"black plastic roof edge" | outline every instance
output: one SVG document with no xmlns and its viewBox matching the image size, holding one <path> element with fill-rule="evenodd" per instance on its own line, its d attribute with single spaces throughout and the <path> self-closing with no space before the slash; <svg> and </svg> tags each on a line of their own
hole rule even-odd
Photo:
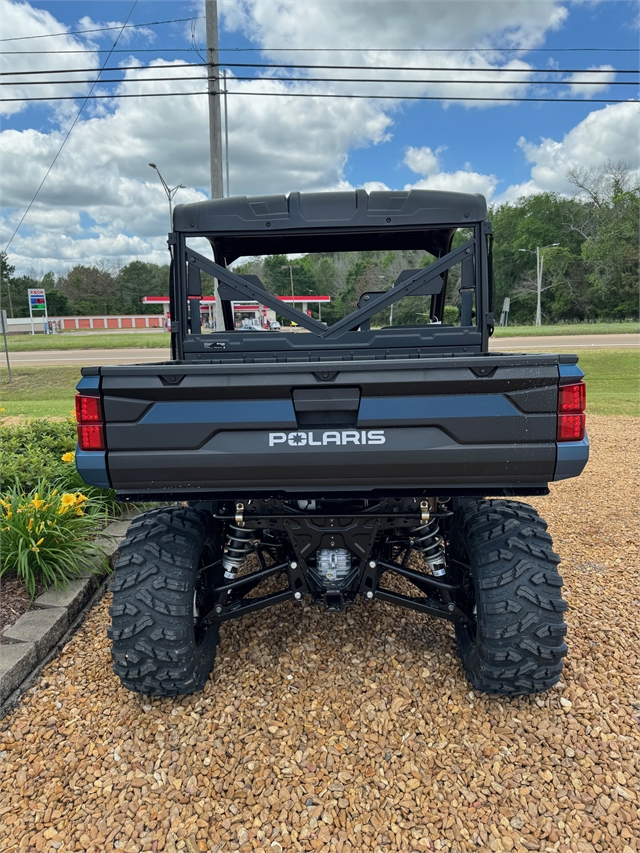
<svg viewBox="0 0 640 853">
<path fill-rule="evenodd" d="M 292 192 L 288 195 L 240 196 L 176 205 L 173 215 L 174 230 L 186 233 L 215 234 L 267 231 L 271 233 L 286 230 L 312 228 L 373 228 L 405 226 L 420 227 L 459 223 L 460 227 L 486 219 L 487 209 L 486 199 L 482 195 L 434 190 L 376 191 L 369 193 L 363 189 L 345 191 L 309 193 Z"/>
</svg>

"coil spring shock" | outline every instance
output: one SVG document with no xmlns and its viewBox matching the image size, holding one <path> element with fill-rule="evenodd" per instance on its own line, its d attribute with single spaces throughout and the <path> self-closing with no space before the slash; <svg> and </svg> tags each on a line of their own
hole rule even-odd
<svg viewBox="0 0 640 853">
<path fill-rule="evenodd" d="M 409 532 L 414 538 L 412 547 L 422 555 L 432 574 L 436 577 L 443 577 L 446 573 L 445 552 L 443 540 L 439 533 L 439 527 L 437 518 L 431 518 Z"/>
<path fill-rule="evenodd" d="M 225 570 L 224 577 L 228 579 L 235 579 L 238 570 L 244 562 L 251 548 L 251 545 L 254 538 L 254 531 L 246 528 L 242 528 L 234 524 L 230 524 L 226 542 L 223 550 L 222 565 Z"/>
</svg>

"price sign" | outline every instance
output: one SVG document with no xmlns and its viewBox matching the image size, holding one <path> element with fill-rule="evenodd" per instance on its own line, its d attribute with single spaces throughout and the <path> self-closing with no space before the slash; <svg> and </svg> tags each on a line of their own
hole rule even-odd
<svg viewBox="0 0 640 853">
<path fill-rule="evenodd" d="M 44 289 L 37 289 L 28 289 L 28 293 L 30 305 L 32 311 L 46 311 L 46 297 Z"/>
</svg>

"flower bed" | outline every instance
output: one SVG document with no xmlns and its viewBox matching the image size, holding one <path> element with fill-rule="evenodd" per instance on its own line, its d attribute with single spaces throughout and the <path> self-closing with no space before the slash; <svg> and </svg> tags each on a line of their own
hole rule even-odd
<svg viewBox="0 0 640 853">
<path fill-rule="evenodd" d="M 93 540 L 117 506 L 112 491 L 85 486 L 75 467 L 76 424 L 74 415 L 63 420 L 35 419 L 2 426 L 0 521 L 2 544 L 0 575 L 3 579 L 19 580 L 30 601 L 34 599 L 37 590 L 43 587 L 63 588 L 68 580 L 86 573 L 101 573 L 107 569 L 106 558 Z M 16 596 L 24 607 L 25 596 Z"/>
</svg>

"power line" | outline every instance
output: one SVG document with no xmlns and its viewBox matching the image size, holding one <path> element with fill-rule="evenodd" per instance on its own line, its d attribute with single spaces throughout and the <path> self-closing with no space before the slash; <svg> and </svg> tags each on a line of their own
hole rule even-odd
<svg viewBox="0 0 640 853">
<path fill-rule="evenodd" d="M 640 74 L 640 69 L 591 69 L 587 68 L 571 69 L 529 69 L 496 68 L 488 67 L 480 68 L 433 66 L 424 67 L 400 66 L 372 66 L 302 65 L 285 65 L 253 63 L 217 63 L 218 68 L 228 67 L 270 69 L 309 69 L 375 71 L 399 71 L 416 72 L 421 71 L 451 73 L 475 73 L 507 74 L 511 73 L 534 74 L 566 74 L 570 73 L 591 74 Z M 61 69 L 14 71 L 0 72 L 0 76 L 82 73 L 94 72 L 96 68 Z M 193 62 L 189 63 L 177 63 L 166 67 L 175 68 L 188 68 L 207 67 L 207 62 Z M 103 65 L 101 71 L 122 71 L 131 69 L 121 66 L 113 66 L 107 67 Z M 140 71 L 155 70 L 163 66 L 132 67 Z"/>
<path fill-rule="evenodd" d="M 303 48 L 220 48 L 218 53 L 263 52 L 333 52 L 348 53 L 387 52 L 396 53 L 409 52 L 426 53 L 430 52 L 441 53 L 478 53 L 495 52 L 499 53 L 532 52 L 558 53 L 565 52 L 603 52 L 607 53 L 628 52 L 638 53 L 637 48 L 413 48 L 357 48 L 339 49 Z M 25 55 L 71 53 L 99 53 L 108 52 L 108 48 L 96 48 L 92 49 L 41 50 L 33 51 L 1 51 L 9 55 L 21 54 Z M 167 47 L 165 48 L 149 48 L 119 49 L 111 52 L 117 53 L 146 52 L 164 53 L 169 52 L 191 52 L 193 48 L 185 48 Z M 197 18 L 182 19 L 186 21 L 199 19 Z M 138 26 L 150 26 L 143 24 Z"/>
<path fill-rule="evenodd" d="M 552 103 L 605 103 L 609 104 L 624 103 L 640 103 L 634 99 L 624 98 L 619 99 L 613 98 L 589 99 L 577 98 L 508 97 L 452 96 L 443 95 L 425 96 L 319 93 L 281 92 L 264 92 L 230 91 L 229 95 L 240 96 L 272 97 L 295 97 L 382 100 L 452 101 L 520 102 L 531 103 L 543 102 Z M 204 90 L 200 92 L 178 92 L 117 94 L 93 95 L 82 96 L 85 101 L 91 99 L 106 99 L 113 100 L 126 98 L 207 95 L 208 91 Z M 78 96 L 46 96 L 26 98 L 3 98 L 3 102 L 25 102 L 79 100 Z M 261 80 L 266 78 L 257 78 Z"/>
<path fill-rule="evenodd" d="M 19 37 L 1 38 L 0 42 L 10 42 L 71 35 L 109 31 L 121 29 L 148 27 L 178 22 L 184 22 L 197 20 L 203 16 L 196 16 L 194 17 L 182 18 L 134 24 L 126 24 L 124 28 L 120 25 L 108 27 L 104 27 L 82 30 L 61 32 Z"/>
<path fill-rule="evenodd" d="M 519 84 L 545 86 L 551 85 L 580 86 L 604 85 L 609 86 L 636 86 L 640 81 L 606 81 L 596 80 L 586 81 L 582 80 L 576 81 L 569 80 L 529 81 L 504 79 L 482 80 L 473 79 L 467 80 L 380 78 L 301 77 L 291 77 L 279 76 L 275 77 L 235 76 L 228 78 L 228 82 L 240 81 L 247 82 L 281 81 L 286 82 L 328 82 L 347 83 L 362 82 L 366 83 L 417 84 L 472 85 L 490 85 Z M 205 75 L 176 77 L 172 76 L 129 78 L 99 79 L 101 84 L 109 84 L 175 81 L 179 82 L 208 79 Z M 72 85 L 89 84 L 97 81 L 91 80 L 28 80 L 24 81 L 0 81 L 0 86 L 51 85 Z"/>
<path fill-rule="evenodd" d="M 262 68 L 295 69 L 363 70 L 431 71 L 481 72 L 498 73 L 540 73 L 549 74 L 572 73 L 587 73 L 600 74 L 611 73 L 612 69 L 556 69 L 509 68 L 499 69 L 490 67 L 484 68 L 476 68 L 432 66 L 344 65 L 281 64 L 269 63 L 234 63 L 228 62 L 223 65 L 232 68 Z M 638 70 L 621 70 L 613 69 L 617 73 L 640 73 Z"/>
<path fill-rule="evenodd" d="M 98 81 L 98 78 L 92 85 L 89 94 L 85 98 L 58 150 L 52 162 L 15 229 L 11 237 L 5 247 L 5 252 L 7 252 L 20 227 L 24 221 L 54 166 L 73 130 L 76 125 L 85 106 L 89 99 L 93 98 L 92 93 Z M 133 5 L 122 28 L 115 41 L 113 46 L 114 50 L 129 19 L 133 13 L 137 5 L 138 0 L 134 0 Z M 110 53 L 105 60 L 105 66 L 111 55 Z M 102 73 L 102 68 L 99 73 Z"/>
</svg>

